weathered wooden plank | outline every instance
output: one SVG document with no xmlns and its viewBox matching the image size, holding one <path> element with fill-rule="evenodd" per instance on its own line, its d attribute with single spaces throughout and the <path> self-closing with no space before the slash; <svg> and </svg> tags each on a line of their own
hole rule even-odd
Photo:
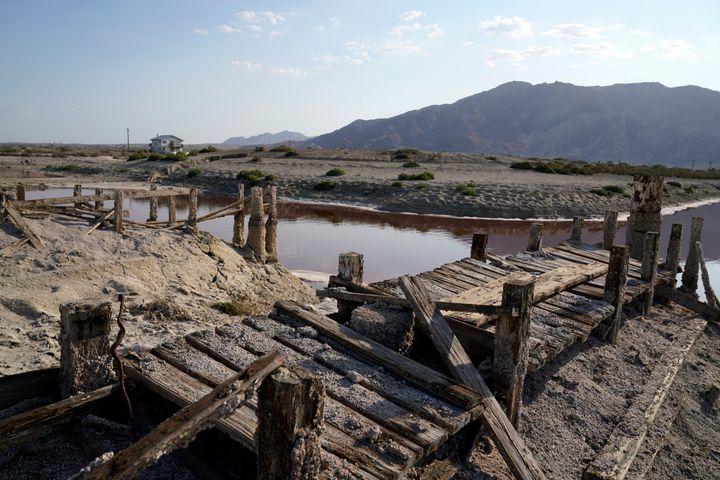
<svg viewBox="0 0 720 480">
<path fill-rule="evenodd" d="M 117 385 L 111 385 L 89 392 L 73 396 L 52 404 L 43 406 L 11 417 L 0 420 L 0 449 L 12 447 L 49 434 L 66 426 L 101 406 L 110 397 L 119 391 Z"/>
<path fill-rule="evenodd" d="M 12 202 L 5 202 L 5 211 L 12 221 L 25 236 L 34 247 L 40 250 L 44 249 L 44 245 L 40 239 L 35 234 L 16 209 Z"/>
<path fill-rule="evenodd" d="M 84 236 L 88 236 L 98 228 L 106 221 L 112 216 L 114 215 L 114 209 L 111 209 L 101 217 L 100 218 L 89 230 L 85 232 Z"/>
<path fill-rule="evenodd" d="M 623 418 L 615 427 L 604 447 L 585 470 L 583 478 L 587 480 L 609 479 L 620 480 L 624 478 L 640 448 L 649 428 L 653 423 L 662 403 L 671 387 L 675 377 L 687 354 L 707 324 L 701 318 L 692 318 L 687 323 L 687 327 L 678 332 L 672 343 L 663 354 L 644 385 Z"/>
<path fill-rule="evenodd" d="M 655 294 L 659 297 L 665 298 L 692 311 L 716 323 L 720 322 L 720 310 L 716 309 L 709 305 L 693 297 L 692 296 L 670 287 L 662 285 L 657 285 L 655 289 Z"/>
<path fill-rule="evenodd" d="M 20 201 L 13 202 L 14 206 L 21 209 L 43 206 L 48 206 L 68 204 L 102 201 L 114 199 L 114 192 L 101 195 L 92 195 L 60 197 Z M 164 189 L 155 191 L 135 190 L 124 190 L 124 198 L 134 199 L 169 196 L 174 195 L 185 195 L 189 194 L 189 189 L 185 188 L 174 188 L 170 189 Z"/>
<path fill-rule="evenodd" d="M 455 272 L 459 273 L 471 278 L 479 285 L 492 281 L 494 277 L 491 277 L 485 274 L 480 273 L 467 267 L 467 265 L 460 262 L 456 262 L 443 265 L 443 268 Z"/>
<path fill-rule="evenodd" d="M 191 442 L 200 431 L 213 425 L 214 422 L 233 413 L 237 407 L 246 401 L 246 391 L 255 390 L 257 381 L 265 377 L 282 365 L 282 357 L 276 352 L 270 352 L 242 371 L 232 375 L 197 401 L 185 407 L 162 423 L 151 432 L 122 451 L 114 455 L 111 459 L 95 468 L 83 476 L 84 480 L 113 478 L 122 480 L 134 478 L 138 473 L 154 463 L 162 456 Z"/>
<path fill-rule="evenodd" d="M 442 301 L 451 302 L 474 303 L 488 305 L 500 305 L 502 296 L 502 289 L 504 284 L 509 281 L 531 278 L 533 276 L 525 272 L 516 272 L 497 279 L 484 285 L 475 288 L 444 299 Z"/>
<path fill-rule="evenodd" d="M 418 275 L 424 283 L 430 283 L 436 285 L 449 291 L 453 292 L 453 294 L 457 294 L 468 289 L 470 287 L 459 285 L 451 280 L 444 277 L 431 271 L 429 272 L 423 272 Z"/>
</svg>

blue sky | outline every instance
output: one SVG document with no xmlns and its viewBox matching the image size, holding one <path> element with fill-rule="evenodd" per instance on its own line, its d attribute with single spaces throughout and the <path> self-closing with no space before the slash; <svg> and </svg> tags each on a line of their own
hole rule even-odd
<svg viewBox="0 0 720 480">
<path fill-rule="evenodd" d="M 386 117 L 428 105 L 451 102 L 514 79 L 536 83 L 560 81 L 588 86 L 656 80 L 670 86 L 693 84 L 720 91 L 720 5 L 715 1 L 454 1 L 319 1 L 145 0 L 1 0 L 0 9 L 0 141 L 123 143 L 127 126 L 131 129 L 131 141 L 139 143 L 158 133 L 172 133 L 192 143 L 221 141 L 228 137 L 287 129 L 315 135 L 331 131 L 356 119 Z"/>
</svg>

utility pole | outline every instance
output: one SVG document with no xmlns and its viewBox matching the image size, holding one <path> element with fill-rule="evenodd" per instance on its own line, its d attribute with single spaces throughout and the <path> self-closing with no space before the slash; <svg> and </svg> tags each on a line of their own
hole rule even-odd
<svg viewBox="0 0 720 480">
<path fill-rule="evenodd" d="M 127 140 L 127 151 L 129 154 L 130 150 L 130 135 L 129 128 L 126 128 Z"/>
<path fill-rule="evenodd" d="M 694 172 L 695 168 L 695 160 L 693 157 L 692 162 L 692 169 Z"/>
</svg>

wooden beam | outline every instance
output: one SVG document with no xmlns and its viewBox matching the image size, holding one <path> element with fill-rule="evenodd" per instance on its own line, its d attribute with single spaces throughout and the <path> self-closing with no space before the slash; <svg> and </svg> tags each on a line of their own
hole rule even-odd
<svg viewBox="0 0 720 480">
<path fill-rule="evenodd" d="M 694 312 L 701 315 L 707 319 L 716 323 L 720 323 L 720 311 L 690 295 L 664 285 L 657 285 L 655 289 L 655 293 L 658 297 L 662 297 Z"/>
<path fill-rule="evenodd" d="M 212 426 L 214 422 L 231 414 L 249 398 L 245 393 L 255 389 L 257 381 L 265 377 L 282 365 L 283 359 L 275 350 L 259 358 L 259 359 L 242 371 L 234 374 L 196 402 L 185 407 L 157 427 L 153 431 L 114 456 L 108 461 L 93 469 L 83 476 L 83 480 L 98 480 L 110 478 L 117 480 L 128 480 L 134 478 L 140 472 L 157 461 L 162 456 L 186 445 L 201 431 Z"/>
<path fill-rule="evenodd" d="M 44 245 L 40 239 L 35 234 L 16 209 L 12 202 L 5 202 L 5 211 L 17 227 L 27 238 L 34 247 L 40 250 L 44 250 Z"/>
<path fill-rule="evenodd" d="M 664 267 L 665 270 L 669 271 L 674 279 L 678 272 L 680 261 L 681 248 L 683 228 L 683 224 L 674 223 L 672 224 Z"/>
<path fill-rule="evenodd" d="M 618 211 L 606 210 L 605 213 L 604 220 L 603 243 L 602 248 L 609 251 L 614 244 L 617 230 L 618 216 Z"/>
<path fill-rule="evenodd" d="M 476 260 L 483 262 L 487 259 L 488 234 L 484 232 L 474 233 L 472 239 L 471 253 L 470 257 Z"/>
<path fill-rule="evenodd" d="M 112 216 L 114 215 L 115 210 L 111 209 L 100 218 L 84 235 L 84 236 L 88 236 L 98 228 L 106 221 Z"/>
<path fill-rule="evenodd" d="M 695 295 L 698 287 L 699 269 L 699 257 L 697 249 L 697 242 L 702 242 L 702 235 L 704 220 L 702 217 L 693 217 L 691 223 L 691 227 L 689 243 L 689 248 L 684 270 L 682 276 L 682 286 L 680 287 L 683 292 Z"/>
<path fill-rule="evenodd" d="M 570 239 L 578 241 L 582 241 L 583 226 L 584 218 L 576 216 L 573 219 L 571 232 Z"/>
<path fill-rule="evenodd" d="M 453 375 L 465 385 L 479 393 L 485 408 L 482 414 L 483 423 L 491 434 L 505 460 L 517 479 L 545 479 L 544 474 L 517 432 L 504 413 L 465 351 L 436 306 L 430 299 L 423 285 L 418 279 L 404 276 L 399 279 L 399 285 L 412 305 L 419 323 L 429 336 Z"/>
<path fill-rule="evenodd" d="M 99 196 L 95 195 L 86 195 L 78 197 L 72 196 L 30 200 L 13 202 L 16 208 L 28 208 L 57 205 L 70 204 L 77 202 L 83 203 L 110 200 L 114 200 L 114 192 L 104 194 Z M 189 189 L 184 188 L 161 189 L 153 192 L 144 190 L 125 190 L 125 198 L 134 199 L 170 196 L 175 195 L 185 195 L 189 194 Z"/>
<path fill-rule="evenodd" d="M 34 439 L 45 436 L 64 427 L 96 409 L 113 395 L 119 392 L 119 385 L 109 385 L 93 391 L 76 395 L 52 404 L 43 406 L 5 419 L 0 420 L 0 449 L 13 447 Z"/>
<path fill-rule="evenodd" d="M 713 289 L 710 281 L 710 277 L 704 258 L 702 246 L 700 242 L 696 242 L 696 246 L 698 253 L 698 258 L 702 276 L 702 281 L 705 293 L 707 303 L 712 307 L 717 309 L 720 308 L 720 303 Z"/>
<path fill-rule="evenodd" d="M 363 293 L 384 296 L 390 295 L 385 291 L 370 285 L 363 285 L 359 284 L 346 280 L 332 274 L 329 278 L 329 285 L 346 288 L 349 292 Z"/>
<path fill-rule="evenodd" d="M 245 243 L 244 236 L 245 213 L 244 196 L 244 183 L 238 183 L 237 189 L 237 200 L 241 206 L 234 215 L 232 244 L 238 247 L 243 247 Z"/>
<path fill-rule="evenodd" d="M 119 233 L 123 233 L 123 214 L 122 216 L 123 208 L 124 192 L 121 190 L 116 190 L 114 197 L 114 216 L 115 232 Z"/>
<path fill-rule="evenodd" d="M 624 302 L 625 287 L 627 279 L 629 256 L 629 247 L 625 246 L 613 246 L 610 251 L 609 267 L 605 282 L 605 286 L 603 296 L 604 300 L 611 304 L 614 309 L 612 316 L 608 320 L 609 325 L 608 338 L 612 344 L 616 344 Z"/>
<path fill-rule="evenodd" d="M 650 313 L 654 298 L 654 289 L 657 279 L 657 263 L 659 244 L 659 232 L 646 232 L 643 238 L 643 251 L 642 256 L 641 279 L 647 281 L 649 286 L 646 292 L 642 294 L 643 310 L 643 315 L 649 315 Z"/>
<path fill-rule="evenodd" d="M 526 250 L 532 252 L 542 251 L 542 240 L 543 232 L 542 234 L 543 225 L 540 223 L 532 223 L 530 228 L 529 235 L 528 245 Z"/>
</svg>

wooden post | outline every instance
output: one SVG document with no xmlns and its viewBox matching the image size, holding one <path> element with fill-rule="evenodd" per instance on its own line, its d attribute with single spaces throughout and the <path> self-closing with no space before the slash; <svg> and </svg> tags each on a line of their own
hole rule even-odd
<svg viewBox="0 0 720 480">
<path fill-rule="evenodd" d="M 523 280 L 518 279 L 507 282 L 503 285 L 502 306 L 506 308 L 500 315 L 497 322 L 494 343 L 494 353 L 493 370 L 496 388 L 500 397 L 505 403 L 505 410 L 508 418 L 514 427 L 518 427 L 519 414 L 522 404 L 522 395 L 525 375 L 527 371 L 530 312 L 533 301 L 535 278 Z"/>
<path fill-rule="evenodd" d="M 630 212 L 626 229 L 626 243 L 630 248 L 630 257 L 641 261 L 643 250 L 643 237 L 646 232 L 661 232 L 661 215 L 662 199 L 664 176 L 635 175 L 633 183 L 633 192 L 631 197 Z"/>
<path fill-rule="evenodd" d="M 118 234 L 123 232 L 123 190 L 115 190 L 114 207 L 114 216 L 115 230 Z"/>
<path fill-rule="evenodd" d="M 186 231 L 193 233 L 197 232 L 197 220 L 198 198 L 197 188 L 190 188 L 189 197 L 189 205 L 188 218 L 186 222 Z"/>
<path fill-rule="evenodd" d="M 683 229 L 683 224 L 672 224 L 665 263 L 664 265 L 665 269 L 671 272 L 673 276 L 673 286 L 675 283 L 675 278 L 678 272 L 680 261 L 681 246 Z"/>
<path fill-rule="evenodd" d="M 263 195 L 262 187 L 252 187 L 251 192 L 250 215 L 248 227 L 248 235 L 246 244 L 254 253 L 257 260 L 261 262 L 265 261 L 266 254 L 264 216 Z"/>
<path fill-rule="evenodd" d="M 149 221 L 154 222 L 158 220 L 158 197 L 153 195 L 150 199 L 150 204 Z M 150 189 L 151 192 L 157 191 L 157 184 L 151 184 Z"/>
<path fill-rule="evenodd" d="M 243 247 L 245 242 L 244 237 L 244 233 L 245 215 L 243 203 L 240 203 L 238 212 L 234 214 L 233 233 L 233 244 L 239 247 Z M 238 201 L 244 201 L 244 183 L 238 183 L 237 198 Z"/>
<path fill-rule="evenodd" d="M 266 230 L 266 238 L 265 242 L 267 255 L 266 260 L 269 262 L 278 262 L 279 258 L 277 240 L 277 230 L 278 226 L 277 213 L 277 186 L 269 186 L 267 189 L 269 196 L 269 200 L 268 217 L 265 228 Z"/>
<path fill-rule="evenodd" d="M 342 280 L 358 284 L 363 284 L 364 260 L 363 254 L 355 252 L 348 252 L 339 254 L 338 267 L 338 273 L 337 277 Z M 341 322 L 349 321 L 353 310 L 358 306 L 358 302 L 349 302 L 337 299 L 338 311 L 338 320 Z M 332 287 L 337 286 L 331 277 L 328 287 Z"/>
<path fill-rule="evenodd" d="M 16 196 L 15 200 L 18 201 L 25 201 L 25 191 L 26 193 L 25 185 L 21 183 L 18 183 L 16 187 Z"/>
<path fill-rule="evenodd" d="M 115 378 L 112 359 L 110 352 L 111 307 L 110 303 L 95 303 L 80 302 L 61 305 L 60 310 L 61 321 L 59 342 L 61 351 L 60 368 L 60 388 L 62 396 L 66 397 L 83 392 L 88 392 L 112 383 Z"/>
<path fill-rule="evenodd" d="M 699 271 L 699 256 L 696 245 L 698 241 L 702 243 L 702 234 L 704 219 L 701 217 L 693 217 L 691 222 L 690 243 L 687 257 L 682 277 L 682 283 L 681 290 L 692 295 L 697 295 Z"/>
<path fill-rule="evenodd" d="M 584 221 L 583 217 L 574 217 L 573 220 L 571 233 L 570 238 L 571 240 L 582 241 L 583 225 L 583 221 Z"/>
<path fill-rule="evenodd" d="M 538 252 L 542 251 L 542 233 L 543 225 L 540 223 L 532 223 L 530 229 L 529 236 L 529 240 L 527 248 L 527 251 L 534 252 Z"/>
<path fill-rule="evenodd" d="M 480 261 L 485 262 L 487 254 L 487 248 L 489 236 L 486 232 L 480 232 L 478 233 L 474 233 L 472 239 L 471 254 L 471 258 Z"/>
<path fill-rule="evenodd" d="M 94 208 L 97 210 L 102 209 L 104 205 L 104 201 L 101 199 L 96 199 L 94 203 Z M 97 188 L 96 187 L 94 193 L 96 197 L 102 197 L 103 195 L 103 189 Z"/>
<path fill-rule="evenodd" d="M 650 283 L 649 289 L 643 296 L 643 315 L 649 315 L 652 307 L 654 296 L 654 289 L 657 277 L 657 261 L 659 246 L 659 232 L 647 232 L 644 237 L 643 248 L 643 255 L 641 269 L 641 278 Z"/>
<path fill-rule="evenodd" d="M 82 197 L 82 185 L 78 184 L 75 184 L 73 190 L 73 197 Z M 74 204 L 75 208 L 79 208 L 83 206 L 81 201 L 75 201 Z"/>
<path fill-rule="evenodd" d="M 6 198 L 6 194 L 4 192 L 0 191 L 0 224 L 5 223 L 6 221 L 5 204 L 7 200 Z"/>
<path fill-rule="evenodd" d="M 617 230 L 618 212 L 610 210 L 605 210 L 604 222 L 603 249 L 610 250 L 614 244 Z"/>
<path fill-rule="evenodd" d="M 610 256 L 608 270 L 606 277 L 604 292 L 604 300 L 610 303 L 615 310 L 609 319 L 609 329 L 607 337 L 611 343 L 616 344 L 624 302 L 624 294 L 627 278 L 629 258 L 629 248 L 626 246 L 612 246 L 610 250 Z"/>
<path fill-rule="evenodd" d="M 307 371 L 300 369 L 293 372 L 285 368 L 280 368 L 264 380 L 258 390 L 257 426 L 255 437 L 257 456 L 257 480 L 283 480 L 287 479 L 306 480 L 314 479 L 319 477 L 321 465 L 321 444 L 320 440 L 323 428 L 324 388 L 320 380 L 311 376 Z"/>
<path fill-rule="evenodd" d="M 176 219 L 176 196 L 172 195 L 168 197 L 168 224 L 171 226 L 175 224 L 177 220 Z"/>
</svg>

